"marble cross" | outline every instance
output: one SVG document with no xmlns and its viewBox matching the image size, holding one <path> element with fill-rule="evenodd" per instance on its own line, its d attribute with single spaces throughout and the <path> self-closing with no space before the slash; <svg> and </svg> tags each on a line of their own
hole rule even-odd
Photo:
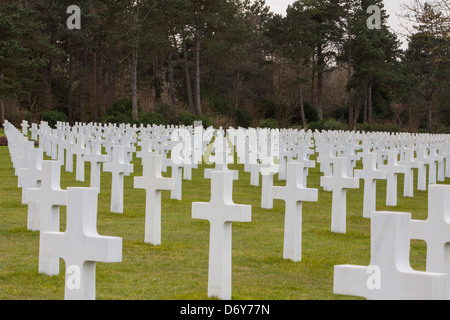
<svg viewBox="0 0 450 320">
<path fill-rule="evenodd" d="M 145 242 L 155 245 L 161 245 L 161 194 L 162 190 L 172 190 L 174 187 L 174 178 L 163 178 L 161 174 L 162 166 L 162 157 L 160 154 L 152 153 L 148 153 L 142 158 L 143 164 L 143 173 L 142 177 L 134 177 L 134 188 L 141 189 L 145 189 L 146 193 L 145 212 Z"/>
<path fill-rule="evenodd" d="M 317 158 L 317 161 L 320 165 L 320 172 L 321 172 L 326 176 L 331 176 L 333 171 L 332 172 L 333 167 L 332 167 L 335 156 L 336 157 L 334 149 L 334 146 L 331 144 L 324 143 L 319 145 L 318 144 L 319 154 Z M 323 187 L 325 191 L 332 191 L 327 188 L 328 187 Z"/>
<path fill-rule="evenodd" d="M 424 191 L 428 190 L 427 189 L 427 170 L 426 166 L 431 164 L 431 162 L 428 156 L 428 154 L 427 147 L 421 145 L 417 147 L 417 155 L 415 159 L 418 163 L 417 182 L 417 190 Z"/>
<path fill-rule="evenodd" d="M 28 165 L 25 167 L 18 169 L 18 176 L 21 180 L 22 196 L 22 204 L 27 204 L 26 196 L 28 188 L 36 188 L 40 182 L 42 174 L 43 148 L 32 148 L 29 150 Z"/>
<path fill-rule="evenodd" d="M 387 176 L 386 199 L 386 206 L 397 206 L 397 188 L 398 174 L 402 173 L 405 174 L 407 170 L 407 166 L 403 166 L 398 163 L 398 150 L 392 149 L 387 152 L 388 158 L 387 164 L 383 164 L 379 166 L 380 170 L 384 170 L 387 171 Z"/>
<path fill-rule="evenodd" d="M 428 216 L 426 220 L 411 220 L 411 238 L 423 240 L 426 242 L 427 246 L 426 270 L 432 272 L 450 273 L 450 185 L 428 185 Z M 450 278 L 449 276 L 448 289 L 449 291 L 447 299 L 450 298 Z"/>
<path fill-rule="evenodd" d="M 67 226 L 65 232 L 43 232 L 41 236 L 40 251 L 42 254 L 55 257 L 61 257 L 65 262 L 66 267 L 65 276 L 65 300 L 94 300 L 96 279 L 95 273 L 96 269 L 96 262 L 122 262 L 122 238 L 116 237 L 102 236 L 98 234 L 96 225 L 97 221 L 97 198 L 98 194 L 96 189 L 88 188 L 67 188 Z"/>
<path fill-rule="evenodd" d="M 40 232 L 40 239 L 44 231 L 59 231 L 60 227 L 60 206 L 64 206 L 67 204 L 66 191 L 60 188 L 60 173 L 61 169 L 59 161 L 45 160 L 42 163 L 42 176 L 41 183 L 39 188 L 31 188 L 27 190 L 27 196 L 29 205 L 35 205 L 36 210 L 39 223 L 38 225 Z M 40 249 L 39 256 L 39 273 L 43 273 L 49 275 L 55 275 L 59 274 L 59 260 L 53 257 L 49 257 L 43 254 Z"/>
<path fill-rule="evenodd" d="M 209 260 L 208 283 L 208 297 L 215 297 L 225 300 L 231 299 L 231 272 L 232 240 L 232 222 L 251 222 L 251 206 L 235 204 L 232 199 L 233 173 L 229 171 L 214 171 L 211 172 L 211 199 L 208 203 L 192 202 L 192 218 L 208 220 L 210 225 Z"/>
<path fill-rule="evenodd" d="M 350 188 L 359 188 L 359 178 L 348 177 L 347 166 L 348 162 L 347 158 L 341 157 L 336 157 L 333 166 L 333 176 L 322 176 L 320 179 L 320 185 L 325 188 L 327 188 L 332 191 L 332 205 L 331 228 L 331 232 L 342 233 L 346 233 L 346 190 Z"/>
<path fill-rule="evenodd" d="M 38 210 L 35 203 L 30 203 L 27 199 L 27 190 L 30 188 L 37 188 L 41 185 L 42 174 L 43 148 L 33 148 L 30 152 L 30 165 L 23 174 L 26 181 L 24 186 L 22 186 L 22 197 L 23 203 L 28 205 L 27 212 L 27 230 L 39 230 L 39 225 Z"/>
<path fill-rule="evenodd" d="M 363 159 L 363 169 L 359 169 L 354 171 L 354 176 L 364 180 L 364 187 L 363 210 L 363 217 L 370 218 L 372 214 L 376 211 L 376 180 L 387 180 L 387 171 L 377 169 L 377 155 L 374 153 L 366 153 L 362 155 Z"/>
<path fill-rule="evenodd" d="M 409 262 L 410 244 L 410 229 L 411 213 L 385 212 L 379 211 L 371 217 L 371 258 L 369 266 L 345 265 L 334 265 L 334 278 L 333 293 L 338 294 L 364 297 L 373 300 L 423 300 L 434 299 L 441 300 L 447 298 L 447 275 L 443 273 L 437 273 L 412 270 Z"/>
<path fill-rule="evenodd" d="M 90 163 L 90 188 L 96 188 L 100 193 L 101 169 L 101 164 L 107 162 L 108 156 L 102 153 L 102 146 L 101 141 L 97 140 L 92 140 L 92 148 L 90 153 L 85 155 L 85 161 Z"/>
<path fill-rule="evenodd" d="M 127 163 L 125 160 L 125 147 L 116 145 L 118 146 L 113 146 L 112 155 L 112 161 L 103 164 L 103 171 L 107 172 L 111 172 L 112 176 L 111 189 L 111 206 L 110 211 L 116 213 L 123 213 L 123 199 L 124 195 L 123 191 L 124 185 L 124 176 L 126 176 L 133 172 L 133 164 Z"/>
<path fill-rule="evenodd" d="M 301 249 L 302 245 L 302 203 L 306 201 L 318 201 L 318 190 L 316 189 L 306 188 L 303 175 L 305 174 L 303 162 L 287 162 L 287 170 L 286 187 L 280 187 L 277 186 L 273 187 L 273 198 L 284 200 L 285 204 L 284 246 L 283 249 L 283 258 L 291 260 L 295 262 L 301 261 L 301 257 L 302 253 Z"/>
<path fill-rule="evenodd" d="M 414 158 L 414 152 L 415 152 L 414 148 L 405 147 L 403 150 L 404 159 L 398 162 L 400 165 L 405 167 L 404 181 L 403 196 L 406 197 L 413 197 L 414 193 L 414 169 L 419 167 L 420 164 Z"/>
<path fill-rule="evenodd" d="M 76 155 L 76 179 L 77 181 L 81 181 L 83 182 L 85 178 L 85 155 L 88 154 L 88 150 L 85 145 L 86 141 L 85 142 L 86 138 L 85 136 L 80 134 L 76 138 L 76 144 L 72 149 L 72 153 Z"/>
</svg>

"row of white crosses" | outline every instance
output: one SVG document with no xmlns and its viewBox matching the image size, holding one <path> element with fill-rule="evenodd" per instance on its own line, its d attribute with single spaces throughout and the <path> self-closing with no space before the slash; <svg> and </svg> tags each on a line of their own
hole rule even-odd
<svg viewBox="0 0 450 320">
<path fill-rule="evenodd" d="M 286 160 L 287 178 L 286 187 L 273 187 L 273 197 L 277 199 L 284 199 L 286 206 L 284 252 L 282 257 L 296 261 L 301 261 L 301 202 L 306 201 L 317 201 L 317 189 L 306 189 L 306 179 L 308 164 L 307 150 L 293 151 L 295 143 L 290 142 L 283 144 L 283 148 L 289 156 L 285 156 Z M 231 202 L 232 186 L 225 189 L 217 189 L 218 182 L 211 181 L 211 203 L 219 203 L 213 208 L 220 208 L 220 214 L 207 218 L 211 223 L 209 295 L 227 299 L 231 297 L 231 221 L 249 221 L 249 213 L 239 217 L 228 214 L 230 207 L 241 207 Z M 173 189 L 173 179 L 166 179 L 161 177 L 161 159 L 166 149 L 162 147 L 160 155 L 153 154 L 148 147 L 141 150 L 144 170 L 143 177 L 135 177 L 135 186 L 147 189 L 146 222 L 146 241 L 155 244 L 160 244 L 160 191 Z M 350 176 L 353 170 L 348 170 L 348 166 L 353 167 L 356 160 L 355 150 L 348 141 L 340 157 L 335 157 L 332 153 L 334 178 L 324 176 L 322 185 L 333 192 L 333 208 L 332 221 L 332 230 L 339 232 L 345 232 L 345 189 L 355 187 L 359 180 Z M 229 180 L 225 176 L 233 177 L 233 173 L 226 169 L 226 161 L 224 166 L 218 166 L 210 173 L 211 179 Z M 367 170 L 374 169 L 373 162 L 374 157 L 372 153 L 366 152 L 364 159 L 373 165 L 367 165 Z M 221 139 L 217 139 L 215 144 L 216 152 L 215 156 L 222 157 Z M 224 237 L 215 231 L 217 225 L 224 225 L 224 221 L 229 231 L 224 231 Z M 195 213 L 200 206 L 193 203 L 193 217 L 207 217 L 207 213 L 199 214 Z M 293 162 L 293 153 L 297 154 L 297 161 Z M 149 182 L 150 175 L 155 183 Z M 377 177 L 373 179 L 369 178 L 366 179 L 373 182 Z M 222 184 L 230 185 L 228 181 Z M 319 145 L 318 150 L 323 149 Z"/>
<path fill-rule="evenodd" d="M 206 171 L 205 175 L 211 179 L 212 192 L 211 197 L 213 202 L 223 203 L 223 205 L 214 205 L 221 213 L 217 215 L 219 220 L 224 219 L 226 228 L 221 232 L 225 237 L 218 237 L 217 228 L 221 229 L 223 222 L 216 222 L 216 215 L 208 218 L 211 222 L 211 247 L 209 289 L 209 295 L 227 299 L 231 298 L 231 221 L 250 221 L 251 206 L 243 206 L 246 211 L 244 219 L 232 216 L 228 217 L 231 207 L 238 206 L 231 201 L 232 183 L 219 192 L 216 186 L 223 186 L 222 180 L 216 181 L 223 178 L 222 173 L 230 174 L 235 180 L 237 171 L 229 171 L 225 162 L 216 161 L 216 168 L 211 171 Z M 160 231 L 160 190 L 173 190 L 173 179 L 162 178 L 160 173 L 162 156 L 151 152 L 146 147 L 141 154 L 143 160 L 144 176 L 135 178 L 135 187 L 145 188 L 147 192 L 146 211 L 146 241 L 155 244 L 159 244 L 161 236 Z M 285 238 L 287 253 L 284 258 L 299 261 L 301 256 L 297 252 L 301 245 L 295 242 L 301 242 L 301 236 L 296 235 L 298 228 L 294 228 L 291 232 L 287 230 Z M 298 207 L 298 202 L 308 200 L 301 197 L 292 203 L 291 199 L 280 194 L 280 199 L 284 199 L 287 205 L 286 218 L 286 226 L 291 227 L 291 222 L 301 220 L 301 210 L 292 213 L 290 209 Z M 219 135 L 214 142 L 214 159 L 226 158 L 227 142 L 223 135 Z M 305 171 L 302 163 L 295 163 L 295 168 L 298 169 L 299 175 L 294 174 L 289 180 L 287 189 L 297 182 L 299 187 L 303 189 L 302 185 L 306 180 L 302 177 Z M 196 215 L 196 204 L 193 204 L 193 218 L 207 217 L 203 214 Z M 119 172 L 126 171 L 122 169 L 113 170 L 106 164 L 104 171 Z M 80 136 L 79 150 L 84 149 L 83 140 Z M 124 161 L 114 161 L 114 155 L 119 153 L 113 153 L 113 163 L 121 163 Z M 121 150 L 122 147 L 114 146 L 113 149 Z M 293 169 L 289 163 L 289 172 Z M 155 179 L 148 179 L 151 175 Z M 219 252 L 216 248 L 222 248 Z M 301 223 L 299 231 L 301 234 Z M 84 151 L 79 153 L 84 155 Z M 297 178 L 298 181 L 292 180 Z M 221 271 L 215 272 L 223 268 Z"/>
<path fill-rule="evenodd" d="M 434 299 L 439 300 L 450 299 L 450 266 L 448 258 L 449 254 L 450 232 L 450 185 L 429 185 L 428 196 L 428 218 L 424 221 L 411 219 L 411 213 L 397 212 L 377 212 L 371 216 L 371 258 L 369 266 L 341 265 L 336 265 L 334 269 L 334 293 L 347 295 L 360 296 L 369 299 L 421 300 L 426 299 Z M 410 245 L 410 239 L 417 239 L 424 240 L 427 246 L 426 271 L 417 271 L 411 268 L 409 259 Z"/>
<path fill-rule="evenodd" d="M 450 155 L 445 152 L 448 142 L 437 140 L 426 147 L 426 141 L 420 136 L 415 137 L 410 135 L 397 137 L 379 133 L 362 135 L 347 132 L 340 135 L 335 132 L 315 133 L 318 154 L 317 161 L 320 165 L 320 171 L 325 174 L 321 179 L 321 186 L 328 191 L 333 191 L 332 212 L 332 217 L 340 217 L 341 225 L 336 229 L 336 225 L 332 223 L 332 230 L 338 232 L 345 232 L 345 189 L 350 188 L 358 188 L 358 179 L 364 179 L 364 193 L 363 216 L 367 218 L 375 211 L 376 180 L 386 180 L 387 185 L 386 192 L 386 206 L 397 206 L 397 182 L 399 174 L 404 174 L 404 186 L 403 195 L 408 198 L 413 196 L 414 169 L 417 168 L 418 178 L 417 190 L 426 190 L 427 185 L 436 183 L 436 165 L 438 165 L 437 181 L 444 181 L 445 175 L 443 164 Z M 337 158 L 346 158 L 346 164 L 336 164 L 342 171 L 342 166 L 346 166 L 346 173 L 332 172 L 336 161 L 344 161 Z M 359 170 L 348 169 L 353 167 L 352 163 L 358 156 L 362 157 L 363 169 Z M 350 144 L 354 146 L 349 148 L 350 152 L 339 152 Z M 357 149 L 363 149 L 360 153 L 356 154 L 351 151 Z M 428 165 L 429 173 L 428 184 L 426 174 Z M 403 144 L 403 150 L 398 146 Z M 333 188 L 329 184 L 336 184 Z M 341 185 L 346 181 L 347 185 Z M 427 150 L 432 150 L 429 154 Z"/>
<path fill-rule="evenodd" d="M 395 143 L 386 148 L 379 148 L 376 139 L 372 142 L 373 152 L 363 144 L 363 170 L 354 170 L 354 176 L 365 179 L 364 198 L 364 216 L 371 219 L 371 261 L 369 266 L 337 265 L 334 271 L 334 293 L 359 296 L 369 299 L 450 299 L 450 266 L 446 261 L 450 239 L 447 235 L 450 227 L 448 222 L 450 211 L 448 200 L 450 196 L 450 185 L 435 185 L 436 165 L 448 160 L 448 155 L 443 151 L 439 156 L 435 149 L 440 148 L 446 150 L 447 141 L 437 141 L 437 144 L 429 147 L 431 151 L 428 155 L 422 141 L 406 142 L 400 150 L 396 149 Z M 419 190 L 426 190 L 428 185 L 428 217 L 426 221 L 411 220 L 411 213 L 375 211 L 375 188 L 376 180 L 385 179 L 387 184 L 386 204 L 396 206 L 397 178 L 398 173 L 404 174 L 404 196 L 413 196 L 413 168 L 419 169 Z M 426 272 L 413 270 L 409 262 L 410 239 L 420 239 L 427 242 Z M 444 169 L 441 165 L 438 180 L 444 180 Z M 426 184 L 426 165 L 430 166 L 428 184 Z M 387 159 L 386 164 L 377 164 L 377 160 Z M 330 151 L 324 147 L 325 153 Z M 345 161 L 341 158 L 341 166 Z M 325 176 L 321 179 L 329 181 Z M 413 157 L 415 151 L 418 157 Z M 320 159 L 326 165 L 327 161 Z"/>
<path fill-rule="evenodd" d="M 39 263 L 38 272 L 52 276 L 59 274 L 59 257 L 63 258 L 66 264 L 65 281 L 65 299 L 69 300 L 78 299 L 95 299 L 95 268 L 96 262 L 120 262 L 122 258 L 122 239 L 117 237 L 110 237 L 100 236 L 96 230 L 97 208 L 97 190 L 93 188 L 68 188 L 64 191 L 60 187 L 60 179 L 61 165 L 59 161 L 51 160 L 43 160 L 44 149 L 31 147 L 26 150 L 28 139 L 23 137 L 10 123 L 5 122 L 5 132 L 8 138 L 12 162 L 17 165 L 22 173 L 20 180 L 28 180 L 28 188 L 26 188 L 26 202 L 29 206 L 27 226 L 30 230 L 40 230 L 39 243 Z M 67 224 L 65 232 L 60 232 L 60 217 L 59 210 L 60 206 L 67 206 Z M 25 151 L 30 153 L 28 166 L 21 164 L 19 160 L 23 157 Z M 34 186 L 30 187 L 31 181 L 37 180 Z"/>
</svg>

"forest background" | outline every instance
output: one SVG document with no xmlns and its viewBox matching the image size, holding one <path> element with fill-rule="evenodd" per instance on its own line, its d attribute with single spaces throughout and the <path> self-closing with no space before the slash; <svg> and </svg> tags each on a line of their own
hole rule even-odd
<svg viewBox="0 0 450 320">
<path fill-rule="evenodd" d="M 145 124 L 192 124 L 194 120 L 202 120 L 205 125 L 224 126 L 357 130 L 372 131 L 450 133 L 450 0 L 412 1 L 405 9 L 405 18 L 413 24 L 407 35 L 407 45 L 402 49 L 399 37 L 389 29 L 386 22 L 388 18 L 381 0 L 299 0 L 288 6 L 285 15 L 274 14 L 263 0 L 79 0 L 75 3 L 71 0 L 5 0 L 0 3 L 0 122 L 6 119 L 17 125 L 24 119 L 30 122 L 47 121 L 53 126 L 57 121 Z M 368 21 L 374 18 L 369 6 L 380 8 L 379 28 L 370 28 Z M 70 19 L 75 19 L 76 11 L 67 11 L 72 4 L 80 8 L 80 28 L 70 28 Z"/>
</svg>

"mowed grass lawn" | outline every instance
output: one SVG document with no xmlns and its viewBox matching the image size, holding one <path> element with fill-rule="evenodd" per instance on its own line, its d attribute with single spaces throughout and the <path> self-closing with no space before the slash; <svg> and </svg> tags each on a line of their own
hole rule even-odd
<svg viewBox="0 0 450 320">
<path fill-rule="evenodd" d="M 233 201 L 238 204 L 248 204 L 252 206 L 252 221 L 248 223 L 233 223 L 232 244 L 232 298 L 240 300 L 317 300 L 356 299 L 358 298 L 333 294 L 333 267 L 338 264 L 368 265 L 370 261 L 370 220 L 362 217 L 363 180 L 359 180 L 361 189 L 347 190 L 347 234 L 331 233 L 331 193 L 320 188 L 320 178 L 319 165 L 309 171 L 307 187 L 319 189 L 319 202 L 303 202 L 302 261 L 296 263 L 282 259 L 284 226 L 284 201 L 274 199 L 274 208 L 270 210 L 260 208 L 261 187 L 250 186 L 250 174 L 243 171 L 243 165 L 233 164 L 228 168 L 239 170 L 239 180 L 233 183 Z M 191 202 L 208 202 L 210 198 L 210 180 L 203 177 L 205 165 L 193 170 L 192 180 L 182 180 L 182 201 L 170 199 L 170 191 L 162 191 L 162 243 L 159 247 L 144 242 L 145 190 L 132 188 L 134 176 L 142 176 L 142 168 L 139 158 L 134 157 L 134 173 L 124 179 L 124 213 L 110 213 L 111 174 L 106 172 L 101 173 L 101 191 L 98 198 L 97 230 L 100 235 L 123 237 L 122 263 L 96 263 L 96 299 L 174 300 L 189 299 L 193 300 L 207 299 L 209 232 L 209 225 L 207 221 L 191 219 Z M 60 273 L 57 277 L 38 274 L 39 231 L 27 231 L 27 206 L 21 203 L 21 189 L 17 187 L 17 181 L 7 147 L 0 147 L 0 299 L 64 299 L 64 261 L 60 258 Z M 385 207 L 386 181 L 377 181 L 377 210 L 411 212 L 414 219 L 427 219 L 427 192 L 415 191 L 413 198 L 403 198 L 403 175 L 398 178 L 398 207 Z M 417 270 L 425 270 L 426 246 L 423 241 L 411 240 L 410 265 Z M 61 187 L 65 189 L 69 187 L 89 186 L 90 164 L 86 163 L 85 171 L 86 175 L 85 182 L 75 182 L 75 172 L 67 174 L 63 166 L 61 172 Z M 65 231 L 66 207 L 60 207 L 61 231 Z M 284 185 L 286 181 L 280 181 L 274 176 L 274 185 Z M 170 177 L 170 169 L 163 176 Z"/>
</svg>

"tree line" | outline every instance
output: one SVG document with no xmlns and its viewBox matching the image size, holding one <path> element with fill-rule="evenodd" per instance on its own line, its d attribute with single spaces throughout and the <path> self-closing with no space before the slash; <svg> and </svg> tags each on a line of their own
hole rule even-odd
<svg viewBox="0 0 450 320">
<path fill-rule="evenodd" d="M 414 28 L 408 32 L 407 47 L 403 48 L 398 36 L 388 26 L 387 17 L 382 0 L 298 0 L 288 7 L 285 15 L 274 14 L 263 0 L 79 0 L 76 5 L 81 9 L 79 30 L 68 28 L 70 0 L 3 0 L 0 5 L 0 105 L 2 122 L 28 117 L 32 121 L 39 121 L 45 113 L 55 111 L 65 115 L 70 122 L 108 121 L 119 113 L 127 113 L 122 120 L 138 121 L 151 114 L 160 114 L 169 122 L 179 113 L 208 117 L 217 125 L 256 126 L 269 118 L 282 127 L 296 126 L 306 128 L 331 120 L 351 130 L 374 129 L 384 126 L 410 131 L 447 132 L 450 122 L 449 13 L 447 0 L 425 2 L 416 0 L 407 9 L 407 18 L 414 21 Z M 375 29 L 368 26 L 373 6 L 380 9 L 379 24 Z"/>
</svg>

